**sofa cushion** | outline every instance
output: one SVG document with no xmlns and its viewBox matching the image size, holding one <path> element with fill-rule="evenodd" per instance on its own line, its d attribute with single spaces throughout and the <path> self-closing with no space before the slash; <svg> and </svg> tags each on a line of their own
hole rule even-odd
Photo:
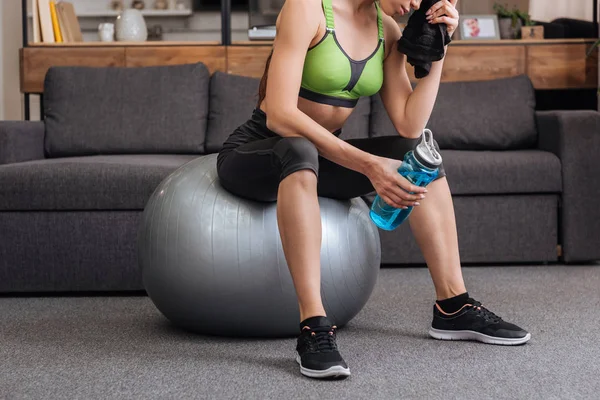
<svg viewBox="0 0 600 400">
<path fill-rule="evenodd" d="M 206 152 L 211 153 L 218 152 L 229 135 L 239 126 L 248 120 L 251 116 L 253 110 L 256 106 L 258 98 L 258 88 L 260 80 L 256 78 L 247 77 L 224 73 L 217 70 L 212 76 L 210 80 L 210 96 L 208 120 L 208 124 L 206 138 Z"/>
<path fill-rule="evenodd" d="M 453 195 L 509 194 L 542 193 L 562 193 L 561 162 L 553 153 L 537 150 L 495 151 L 477 151 L 443 150 L 441 152 L 450 188 Z"/>
<path fill-rule="evenodd" d="M 527 76 L 523 75 L 518 77 L 476 82 L 446 82 L 441 84 L 436 102 L 428 126 L 442 149 L 469 150 L 503 150 L 528 148 L 534 146 L 537 141 L 537 132 L 535 122 L 535 93 L 531 82 Z M 385 136 L 397 134 L 384 108 L 380 96 L 372 96 L 371 136 Z"/>
<path fill-rule="evenodd" d="M 198 154 L 203 153 L 208 111 L 209 71 L 203 63 L 183 65 L 130 68 L 51 67 L 46 76 L 44 86 L 44 109 L 46 117 L 46 128 L 45 147 L 48 157 L 57 157 L 104 154 L 159 153 L 179 153 Z"/>
<path fill-rule="evenodd" d="M 246 122 L 251 116 L 253 109 L 257 106 L 258 96 L 259 79 L 229 74 L 217 71 L 212 76 L 210 82 L 210 99 L 208 125 L 206 139 L 206 152 L 211 153 L 218 152 L 229 135 L 239 126 Z M 368 138 L 370 111 L 371 106 L 369 98 L 363 98 L 358 103 L 343 128 L 341 138 L 345 139 L 356 138 Z"/>
<path fill-rule="evenodd" d="M 342 128 L 342 132 L 340 136 L 341 139 L 346 139 L 369 138 L 369 130 L 371 106 L 371 101 L 367 96 L 359 99 L 357 104 Z"/>
<path fill-rule="evenodd" d="M 0 166 L 0 210 L 142 210 L 150 196 L 159 183 L 177 168 L 198 156 L 190 155 L 103 155 L 101 156 L 75 157 L 41 160 Z"/>
<path fill-rule="evenodd" d="M 77 157 L 42 160 L 0 166 L 0 210 L 143 210 L 148 198 L 159 183 L 177 168 L 197 156 L 189 155 L 107 155 L 103 156 Z M 560 160 L 551 153 L 535 150 L 507 151 L 467 151 L 443 150 L 442 154 L 449 184 L 453 195 L 560 193 L 562 187 Z"/>
</svg>

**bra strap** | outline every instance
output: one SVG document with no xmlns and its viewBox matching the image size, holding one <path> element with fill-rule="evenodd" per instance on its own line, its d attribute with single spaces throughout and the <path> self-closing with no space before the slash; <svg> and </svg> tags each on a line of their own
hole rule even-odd
<svg viewBox="0 0 600 400">
<path fill-rule="evenodd" d="M 383 21 L 380 8 L 379 3 L 378 1 L 375 1 L 375 5 L 377 10 L 377 16 L 378 32 L 379 38 L 380 40 L 384 40 L 384 28 Z"/>
<path fill-rule="evenodd" d="M 322 4 L 326 20 L 326 26 L 328 30 L 334 30 L 334 17 L 332 5 L 332 0 L 322 0 Z"/>
</svg>

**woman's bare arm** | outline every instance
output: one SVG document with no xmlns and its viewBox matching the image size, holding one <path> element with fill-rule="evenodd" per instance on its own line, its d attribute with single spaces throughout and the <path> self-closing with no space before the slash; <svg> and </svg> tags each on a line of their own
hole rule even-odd
<svg viewBox="0 0 600 400">
<path fill-rule="evenodd" d="M 268 74 L 265 107 L 268 128 L 283 136 L 302 136 L 307 138 L 315 145 L 322 156 L 345 167 L 364 174 L 374 160 L 374 156 L 362 151 L 338 138 L 307 115 L 298 109 L 298 97 L 301 81 L 304 61 L 307 50 L 318 32 L 320 21 L 316 16 L 321 10 L 321 0 L 286 0 L 277 21 L 277 34 L 273 47 L 273 52 Z"/>
<path fill-rule="evenodd" d="M 386 30 L 386 41 L 391 42 L 392 48 L 384 63 L 384 82 L 381 92 L 382 101 L 396 129 L 402 136 L 415 138 L 420 136 L 430 117 L 438 94 L 444 59 L 432 63 L 431 69 L 427 77 L 420 79 L 415 89 L 413 90 L 406 72 L 406 57 L 396 50 L 397 42 L 401 35 L 398 25 L 391 17 L 386 17 L 384 21 Z M 458 0 L 440 0 L 432 6 L 429 10 L 425 10 L 429 23 L 446 25 L 448 33 L 451 37 L 458 25 L 459 15 L 455 7 Z"/>
<path fill-rule="evenodd" d="M 396 47 L 401 34 L 400 29 L 395 21 L 389 17 L 384 19 L 386 24 L 386 42 L 390 40 L 392 48 L 384 63 L 384 82 L 380 94 L 385 108 L 395 128 L 401 136 L 412 138 L 420 137 L 431 115 L 438 92 L 443 64 L 443 60 L 433 63 L 429 75 L 419 81 L 415 89 L 413 91 L 406 69 L 406 56 L 398 51 Z"/>
</svg>

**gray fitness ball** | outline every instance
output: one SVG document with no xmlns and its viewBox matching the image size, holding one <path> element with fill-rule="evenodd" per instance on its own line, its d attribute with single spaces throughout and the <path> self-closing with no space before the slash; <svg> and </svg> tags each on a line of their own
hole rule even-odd
<svg viewBox="0 0 600 400">
<path fill-rule="evenodd" d="M 216 154 L 195 159 L 182 166 L 163 181 L 151 196 L 143 213 L 139 235 L 138 254 L 146 291 L 160 312 L 175 325 L 198 333 L 230 336 L 284 337 L 298 335 L 299 315 L 296 294 L 283 252 L 276 217 L 276 204 L 251 201 L 235 196 L 220 186 L 216 170 Z M 358 313 L 370 297 L 378 276 L 381 254 L 378 229 L 369 219 L 367 206 L 360 198 L 347 201 L 319 198 L 322 220 L 321 274 L 322 280 L 322 297 L 327 313 L 335 324 L 342 327 Z"/>
</svg>

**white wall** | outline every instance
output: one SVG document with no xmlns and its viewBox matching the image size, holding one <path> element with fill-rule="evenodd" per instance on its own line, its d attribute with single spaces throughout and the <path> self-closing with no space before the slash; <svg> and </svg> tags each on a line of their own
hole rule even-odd
<svg viewBox="0 0 600 400">
<path fill-rule="evenodd" d="M 563 0 L 530 0 L 530 12 L 533 19 L 540 21 L 549 22 L 557 18 L 569 18 L 593 21 L 593 5 L 591 0 L 571 0 L 567 1 Z"/>
<path fill-rule="evenodd" d="M 19 88 L 19 49 L 21 46 L 21 11 L 20 0 L 0 0 L 0 76 L 0 118 L 7 120 L 17 120 L 22 119 L 22 98 Z"/>
<path fill-rule="evenodd" d="M 460 12 L 464 14 L 494 14 L 493 6 L 498 0 L 459 0 L 458 4 Z M 498 2 L 506 6 L 510 9 L 516 7 L 522 11 L 528 12 L 529 6 L 529 0 L 503 0 Z"/>
</svg>

